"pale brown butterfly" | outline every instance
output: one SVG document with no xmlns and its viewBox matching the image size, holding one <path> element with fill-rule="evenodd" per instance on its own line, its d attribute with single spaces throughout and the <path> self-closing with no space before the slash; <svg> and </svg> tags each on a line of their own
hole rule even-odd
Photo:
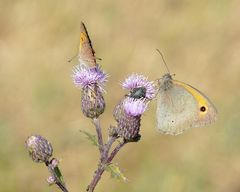
<svg viewBox="0 0 240 192">
<path fill-rule="evenodd" d="M 182 82 L 173 79 L 171 75 L 161 52 L 158 50 L 162 57 L 164 63 L 167 69 L 168 73 L 164 74 L 162 78 L 159 81 L 159 88 L 156 114 L 157 120 L 157 128 L 161 133 L 173 135 L 177 135 L 182 133 L 189 128 L 206 126 L 216 121 L 217 111 L 213 103 L 201 92 L 192 86 Z"/>
<path fill-rule="evenodd" d="M 78 53 L 80 63 L 85 64 L 91 67 L 95 67 L 97 65 L 96 63 L 96 59 L 95 52 L 92 46 L 92 44 L 87 31 L 86 27 L 83 22 L 81 22 L 80 27 L 80 38 L 79 51 L 79 55 Z"/>
</svg>

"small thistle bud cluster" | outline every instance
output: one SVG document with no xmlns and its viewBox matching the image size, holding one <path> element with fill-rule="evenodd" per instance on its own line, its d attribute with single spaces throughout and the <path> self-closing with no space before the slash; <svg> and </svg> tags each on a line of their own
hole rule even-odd
<svg viewBox="0 0 240 192">
<path fill-rule="evenodd" d="M 98 67 L 100 66 L 93 67 L 89 67 L 83 64 L 80 64 L 74 68 L 73 73 L 73 78 L 74 84 L 78 87 L 82 89 L 81 107 L 84 115 L 89 118 L 97 118 L 104 112 L 105 106 L 105 102 L 103 97 L 104 89 L 104 85 L 107 80 L 107 75 Z"/>
<path fill-rule="evenodd" d="M 39 135 L 33 135 L 29 137 L 28 137 L 25 143 L 25 145 L 28 151 L 30 156 L 34 162 L 39 162 L 37 163 L 43 162 L 48 163 L 51 156 L 52 156 L 53 150 L 51 143 L 46 139 L 43 137 Z"/>
<path fill-rule="evenodd" d="M 126 95 L 119 103 L 115 108 L 113 114 L 114 117 L 117 122 L 118 126 L 117 131 L 118 135 L 128 141 L 137 141 L 141 138 L 139 133 L 140 129 L 141 115 L 146 111 L 149 100 L 153 99 L 155 95 L 156 91 L 153 82 L 147 80 L 147 78 L 142 75 L 135 74 L 131 74 L 122 84 L 122 87 L 129 90 L 129 94 Z"/>
</svg>

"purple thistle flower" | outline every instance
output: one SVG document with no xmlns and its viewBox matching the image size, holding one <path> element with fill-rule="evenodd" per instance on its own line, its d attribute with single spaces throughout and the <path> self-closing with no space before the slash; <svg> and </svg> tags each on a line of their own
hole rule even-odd
<svg viewBox="0 0 240 192">
<path fill-rule="evenodd" d="M 104 112 L 105 106 L 105 102 L 103 96 L 104 89 L 104 85 L 107 80 L 107 74 L 106 74 L 102 71 L 98 65 L 95 67 L 89 67 L 83 64 L 80 64 L 74 68 L 72 77 L 74 83 L 77 87 L 82 88 L 81 108 L 84 115 L 89 118 L 96 118 Z"/>
<path fill-rule="evenodd" d="M 104 92 L 104 88 L 103 90 L 104 85 L 107 80 L 108 75 L 101 70 L 99 66 L 95 67 L 89 67 L 83 64 L 80 64 L 73 68 L 73 76 L 72 74 L 73 81 L 76 86 L 77 87 L 81 88 L 85 88 L 94 85 L 92 84 L 97 84 L 102 92 Z"/>
<path fill-rule="evenodd" d="M 117 134 L 121 137 L 129 141 L 137 141 L 141 138 L 139 133 L 140 129 L 141 116 L 145 111 L 149 102 L 148 100 L 146 103 L 146 99 L 137 99 L 130 97 L 124 97 L 115 108 L 113 113 L 114 117 L 117 122 L 117 129 L 115 129 Z"/>
<path fill-rule="evenodd" d="M 142 75 L 136 74 L 132 74 L 126 78 L 124 82 L 122 82 L 122 87 L 125 89 L 131 90 L 132 91 L 137 88 L 143 88 L 140 90 L 136 90 L 142 92 L 138 93 L 142 95 L 144 92 L 144 97 L 140 97 L 143 98 L 150 99 L 150 100 L 154 98 L 156 93 L 157 92 L 153 81 L 149 81 L 148 78 Z M 135 90 L 134 93 L 135 95 Z"/>
<path fill-rule="evenodd" d="M 138 116 L 143 114 L 147 108 L 149 102 L 145 102 L 145 100 L 143 99 L 136 99 L 129 97 L 128 97 L 124 100 L 123 105 L 124 109 L 127 114 L 133 116 Z"/>
</svg>

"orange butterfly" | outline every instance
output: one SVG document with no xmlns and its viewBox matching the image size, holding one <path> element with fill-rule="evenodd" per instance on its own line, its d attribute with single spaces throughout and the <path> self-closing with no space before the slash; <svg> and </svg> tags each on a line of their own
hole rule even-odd
<svg viewBox="0 0 240 192">
<path fill-rule="evenodd" d="M 80 38 L 79 55 L 78 54 L 80 63 L 84 63 L 91 67 L 95 67 L 97 66 L 96 61 L 95 51 L 94 50 L 86 28 L 83 22 L 81 22 L 80 27 Z"/>
</svg>

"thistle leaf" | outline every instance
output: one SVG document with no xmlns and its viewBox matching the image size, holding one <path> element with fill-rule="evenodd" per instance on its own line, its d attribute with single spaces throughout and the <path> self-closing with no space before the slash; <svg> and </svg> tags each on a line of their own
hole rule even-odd
<svg viewBox="0 0 240 192">
<path fill-rule="evenodd" d="M 80 130 L 80 132 L 84 134 L 89 141 L 95 146 L 98 146 L 98 143 L 96 135 L 93 135 L 93 134 L 86 132 L 88 131 Z"/>
<path fill-rule="evenodd" d="M 110 172 L 111 176 L 111 178 L 115 178 L 123 181 L 127 181 L 127 179 L 120 169 L 116 164 L 108 164 L 107 166 L 106 164 L 105 170 L 109 172 Z"/>
</svg>

